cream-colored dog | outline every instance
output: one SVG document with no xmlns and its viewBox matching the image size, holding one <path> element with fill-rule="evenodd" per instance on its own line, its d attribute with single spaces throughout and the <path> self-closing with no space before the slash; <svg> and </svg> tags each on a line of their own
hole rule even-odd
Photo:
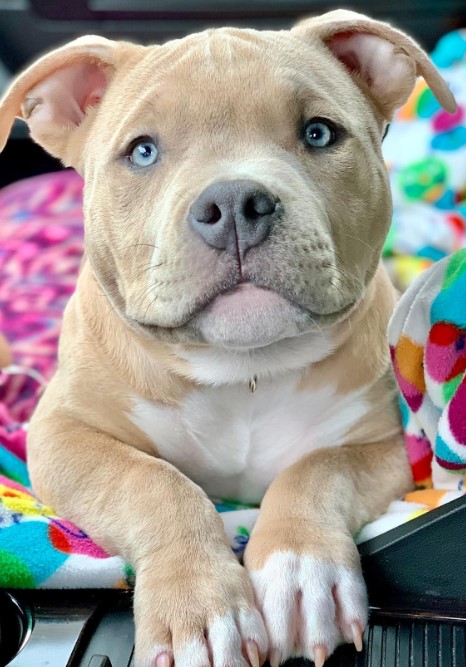
<svg viewBox="0 0 466 667">
<path fill-rule="evenodd" d="M 146 47 L 94 37 L 81 38 L 43 57 L 12 84 L 0 107 L 0 142 L 4 144 L 15 115 L 27 120 L 34 140 L 85 176 L 86 257 L 76 291 L 65 313 L 58 371 L 43 397 L 30 427 L 28 454 L 33 486 L 41 498 L 84 529 L 109 552 L 121 554 L 135 566 L 136 665 L 147 667 L 239 667 L 248 661 L 255 667 L 268 656 L 273 666 L 294 655 L 308 656 L 320 666 L 339 643 L 353 640 L 358 648 L 367 619 L 366 595 L 353 534 L 411 486 L 384 332 L 396 298 L 379 258 L 391 216 L 389 184 L 381 152 L 382 137 L 395 109 L 405 102 L 420 74 L 446 109 L 455 109 L 452 95 L 422 50 L 410 39 L 388 25 L 340 10 L 301 23 L 291 31 L 211 30 L 160 46 Z M 228 546 L 221 521 L 208 496 L 262 502 L 260 515 L 241 566 Z"/>
</svg>

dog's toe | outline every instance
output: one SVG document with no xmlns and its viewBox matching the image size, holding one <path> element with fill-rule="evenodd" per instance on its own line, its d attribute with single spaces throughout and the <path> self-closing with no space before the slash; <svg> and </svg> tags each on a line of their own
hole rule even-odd
<svg viewBox="0 0 466 667">
<path fill-rule="evenodd" d="M 265 629 L 258 613 L 254 612 L 245 612 L 244 616 L 251 617 L 246 623 L 239 623 L 239 616 L 230 613 L 213 621 L 208 630 L 208 643 L 212 659 L 212 665 L 216 667 L 248 667 L 248 648 L 254 660 L 256 656 L 253 648 L 254 644 L 259 654 L 258 643 L 264 653 L 267 647 Z M 257 614 L 257 618 L 253 617 Z"/>
</svg>

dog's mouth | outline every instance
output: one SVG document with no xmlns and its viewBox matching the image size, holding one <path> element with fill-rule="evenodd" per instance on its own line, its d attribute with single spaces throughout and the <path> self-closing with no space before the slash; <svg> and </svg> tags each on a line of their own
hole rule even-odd
<svg viewBox="0 0 466 667">
<path fill-rule="evenodd" d="M 231 286 L 218 288 L 214 293 L 196 301 L 188 316 L 169 329 L 171 339 L 243 349 L 259 348 L 286 338 L 292 338 L 315 329 L 322 336 L 322 327 L 330 325 L 344 318 L 355 306 L 354 301 L 333 312 L 324 314 L 313 312 L 287 296 L 280 294 L 272 289 L 249 282 L 240 282 Z M 133 322 L 143 328 L 146 334 L 154 335 L 162 330 L 154 324 L 140 321 Z"/>
<path fill-rule="evenodd" d="M 165 329 L 173 340 L 207 344 L 244 349 L 264 347 L 280 340 L 297 336 L 315 329 L 322 335 L 322 328 L 333 324 L 344 319 L 355 308 L 356 302 L 351 302 L 332 312 L 324 314 L 312 311 L 296 302 L 292 297 L 282 295 L 270 288 L 257 285 L 251 282 L 241 282 L 232 286 L 220 287 L 213 293 L 195 301 L 189 314 L 180 322 L 169 328 L 138 320 L 132 320 L 132 324 L 150 336 L 159 335 Z"/>
</svg>

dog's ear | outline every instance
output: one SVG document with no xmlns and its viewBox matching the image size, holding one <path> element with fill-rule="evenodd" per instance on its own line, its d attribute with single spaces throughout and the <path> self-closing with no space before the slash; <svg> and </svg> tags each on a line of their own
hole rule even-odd
<svg viewBox="0 0 466 667">
<path fill-rule="evenodd" d="M 91 109 L 97 106 L 101 100 L 118 64 L 119 43 L 97 36 L 85 36 L 77 39 L 68 44 L 45 55 L 27 69 L 13 82 L 0 103 L 0 151 L 4 146 L 16 116 L 28 122 L 32 138 L 55 156 L 65 159 L 69 140 L 74 130 L 82 124 Z"/>
<path fill-rule="evenodd" d="M 422 76 L 442 106 L 452 114 L 456 108 L 456 102 L 448 87 L 424 51 L 410 38 L 403 33 L 387 24 L 347 10 L 337 10 L 303 21 L 292 29 L 292 33 L 308 39 L 321 39 L 334 55 L 346 68 L 360 86 L 370 93 L 386 118 L 390 120 L 395 110 L 404 104 L 413 89 L 417 76 Z"/>
</svg>

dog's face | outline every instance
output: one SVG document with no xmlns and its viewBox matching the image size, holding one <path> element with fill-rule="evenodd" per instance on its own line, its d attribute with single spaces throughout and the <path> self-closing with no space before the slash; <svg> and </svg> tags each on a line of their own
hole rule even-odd
<svg viewBox="0 0 466 667">
<path fill-rule="evenodd" d="M 153 49 L 111 86 L 85 143 L 87 252 L 103 286 L 128 319 L 152 327 L 162 327 L 189 339 L 238 346 L 262 345 L 282 337 L 294 335 L 342 315 L 358 301 L 375 268 L 391 216 L 389 188 L 380 149 L 382 124 L 370 103 L 324 45 L 308 45 L 288 33 L 277 34 L 223 30 L 195 35 L 179 43 Z"/>
<path fill-rule="evenodd" d="M 336 17 L 342 31 L 328 30 L 329 21 L 312 21 L 290 32 L 261 32 L 227 29 L 208 31 L 158 48 L 98 41 L 88 59 L 70 56 L 56 72 L 37 78 L 31 90 L 22 92 L 23 111 L 37 140 L 83 172 L 86 180 L 85 197 L 86 251 L 100 285 L 123 318 L 152 337 L 164 336 L 177 341 L 244 348 L 259 347 L 340 321 L 359 302 L 375 270 L 391 216 L 389 185 L 381 151 L 381 139 L 393 110 L 407 98 L 415 79 L 416 58 L 376 35 L 372 51 Z M 437 92 L 450 102 L 436 79 Z"/>
</svg>

